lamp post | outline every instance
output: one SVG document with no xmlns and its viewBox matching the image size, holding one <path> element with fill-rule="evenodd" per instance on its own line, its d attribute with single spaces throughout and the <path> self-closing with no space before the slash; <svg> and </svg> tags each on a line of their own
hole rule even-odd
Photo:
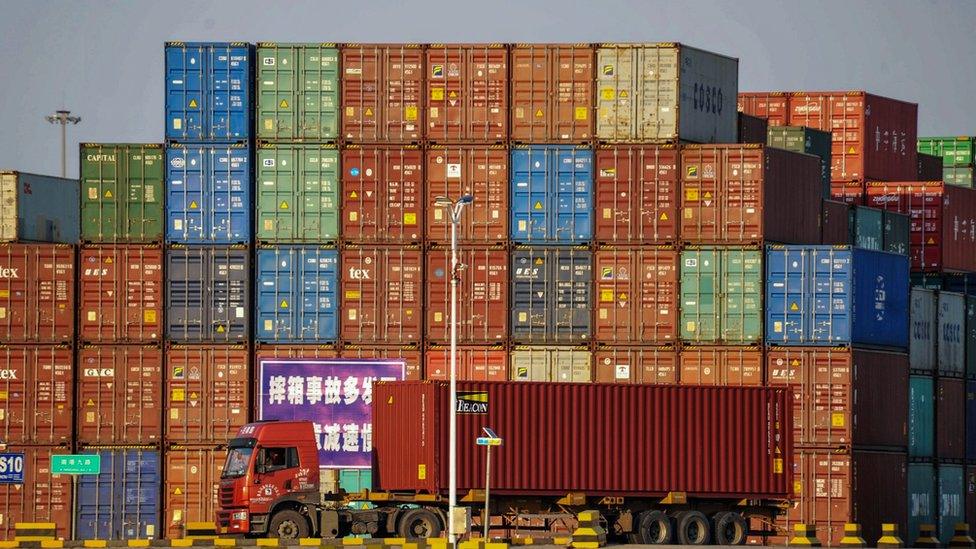
<svg viewBox="0 0 976 549">
<path fill-rule="evenodd" d="M 61 135 L 62 177 L 66 177 L 66 128 L 68 124 L 78 124 L 82 119 L 77 116 L 71 116 L 71 112 L 67 110 L 57 110 L 54 114 L 44 117 L 50 124 L 61 124 Z"/>
</svg>

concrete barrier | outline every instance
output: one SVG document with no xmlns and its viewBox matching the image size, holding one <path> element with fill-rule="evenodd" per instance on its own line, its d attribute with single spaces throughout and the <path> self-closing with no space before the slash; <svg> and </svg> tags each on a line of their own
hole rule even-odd
<svg viewBox="0 0 976 549">
<path fill-rule="evenodd" d="M 816 526 L 813 524 L 794 524 L 794 537 L 789 541 L 789 545 L 805 546 L 812 547 L 821 547 L 822 545 L 816 535 Z"/>
<path fill-rule="evenodd" d="M 882 526 L 882 535 L 879 539 L 876 545 L 879 548 L 900 548 L 904 547 L 904 542 L 898 534 L 898 524 L 884 523 Z"/>
</svg>

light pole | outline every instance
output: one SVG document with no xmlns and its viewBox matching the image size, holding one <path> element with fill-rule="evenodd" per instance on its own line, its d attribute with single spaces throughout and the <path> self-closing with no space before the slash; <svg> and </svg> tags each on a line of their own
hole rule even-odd
<svg viewBox="0 0 976 549">
<path fill-rule="evenodd" d="M 474 198 L 470 195 L 465 195 L 455 201 L 445 196 L 435 197 L 435 205 L 445 209 L 451 226 L 451 272 L 450 341 L 450 403 L 451 401 L 449 440 L 449 491 L 448 538 L 451 543 L 455 543 L 458 538 L 456 527 L 455 512 L 457 496 L 456 474 L 457 458 L 457 396 L 456 375 L 457 353 L 457 288 L 459 280 L 461 267 L 458 260 L 457 249 L 457 233 L 463 211 L 465 207 L 473 202 Z"/>
<path fill-rule="evenodd" d="M 80 122 L 81 118 L 77 116 L 71 116 L 71 112 L 67 110 L 57 110 L 54 114 L 44 117 L 50 124 L 61 124 L 61 135 L 62 177 L 66 177 L 66 128 L 68 124 L 76 125 Z"/>
</svg>

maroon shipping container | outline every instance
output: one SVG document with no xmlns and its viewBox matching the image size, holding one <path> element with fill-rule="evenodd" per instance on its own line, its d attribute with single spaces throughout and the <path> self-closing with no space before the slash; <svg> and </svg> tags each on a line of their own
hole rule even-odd
<svg viewBox="0 0 976 549">
<path fill-rule="evenodd" d="M 116 345 L 83 346 L 78 352 L 76 421 L 77 425 L 77 443 L 89 445 L 111 445 L 115 444 L 144 445 L 160 443 L 162 436 L 162 428 L 163 352 L 158 346 Z"/>
<path fill-rule="evenodd" d="M 416 243 L 421 241 L 423 236 L 423 214 L 425 210 L 423 188 L 423 153 L 415 146 L 390 147 L 386 146 L 347 146 L 341 152 L 341 189 L 342 193 L 341 208 L 342 214 L 341 233 L 344 241 L 364 243 Z"/>
<path fill-rule="evenodd" d="M 686 492 L 689 498 L 789 498 L 792 486 L 791 468 L 780 452 L 792 455 L 790 394 L 775 389 L 534 382 L 460 382 L 458 397 L 471 404 L 472 413 L 458 414 L 458 440 L 474 440 L 488 424 L 506 440 L 493 458 L 492 493 L 502 495 L 561 495 L 574 491 L 591 496 L 607 495 L 661 497 L 673 491 Z M 375 386 L 374 431 L 374 490 L 445 492 L 448 484 L 447 449 L 450 399 L 447 382 L 380 383 Z M 485 452 L 473 444 L 459 444 L 457 487 L 465 491 L 484 487 Z"/>
<path fill-rule="evenodd" d="M 74 402 L 74 369 L 73 352 L 70 347 L 61 345 L 24 345 L 20 346 L 0 346 L 0 441 L 9 444 L 53 445 L 62 444 L 71 444 Z"/>
<path fill-rule="evenodd" d="M 458 254 L 458 259 L 465 267 L 459 272 L 458 293 L 458 314 L 457 333 L 459 343 L 483 344 L 506 342 L 508 334 L 508 320 L 509 276 L 509 255 L 506 247 L 479 248 L 463 247 Z M 451 253 L 449 248 L 438 247 L 429 249 L 426 255 L 425 296 L 426 340 L 435 343 L 450 342 L 451 280 L 452 276 Z"/>
<path fill-rule="evenodd" d="M 739 92 L 738 97 L 738 110 L 743 113 L 767 120 L 769 126 L 783 126 L 788 125 L 789 113 L 789 95 L 782 92 Z"/>
<path fill-rule="evenodd" d="M 836 182 L 832 180 L 830 189 L 831 200 L 847 203 L 849 205 L 866 205 L 865 194 L 865 183 L 860 181 L 851 182 L 847 181 Z"/>
<path fill-rule="evenodd" d="M 822 200 L 822 209 L 821 244 L 828 245 L 851 245 L 850 214 L 851 208 L 850 204 L 844 202 L 833 200 Z"/>
<path fill-rule="evenodd" d="M 250 407 L 249 366 L 249 353 L 247 347 L 242 345 L 171 345 L 165 348 L 165 435 L 167 443 L 176 444 L 213 445 L 222 444 L 235 436 L 240 426 L 247 424 Z"/>
<path fill-rule="evenodd" d="M 788 386 L 793 390 L 795 439 L 796 447 L 892 449 L 902 451 L 907 447 L 909 357 L 904 353 L 840 347 L 784 347 L 769 348 L 766 359 L 767 383 L 771 386 Z M 963 406 L 962 395 L 959 406 Z"/>
<path fill-rule="evenodd" d="M 593 89 L 595 80 L 594 65 L 594 48 L 587 44 L 518 44 L 511 48 L 511 140 L 522 143 L 532 143 L 585 142 L 593 137 Z"/>
<path fill-rule="evenodd" d="M 360 344 L 366 343 L 385 344 L 407 344 L 420 342 L 423 322 L 423 255 L 419 247 L 384 247 L 346 246 L 341 252 L 341 265 L 340 336 L 343 341 Z"/>
<path fill-rule="evenodd" d="M 676 384 L 678 380 L 678 353 L 673 346 L 645 346 L 635 347 L 610 346 L 598 348 L 594 354 L 594 378 L 599 383 L 644 384 Z"/>
<path fill-rule="evenodd" d="M 422 47 L 416 44 L 342 44 L 341 49 L 341 97 L 342 113 L 341 134 L 348 142 L 390 142 L 419 143 L 423 137 L 424 69 L 424 55 Z"/>
<path fill-rule="evenodd" d="M 747 346 L 691 346 L 682 348 L 679 354 L 679 379 L 681 385 L 755 386 L 762 386 L 764 382 L 763 352 L 760 348 Z"/>
<path fill-rule="evenodd" d="M 738 143 L 766 144 L 768 137 L 768 130 L 769 124 L 767 119 L 740 112 L 738 114 Z"/>
<path fill-rule="evenodd" d="M 681 148 L 681 240 L 688 243 L 747 244 L 773 242 L 792 244 L 817 244 L 820 240 L 820 205 L 822 193 L 821 160 L 815 156 L 758 145 L 687 145 Z"/>
<path fill-rule="evenodd" d="M 405 379 L 410 380 L 420 380 L 422 376 L 422 352 L 417 346 L 390 346 L 374 345 L 364 346 L 347 344 L 340 349 L 340 358 L 373 359 L 403 359 L 405 363 Z"/>
<path fill-rule="evenodd" d="M 444 196 L 455 199 L 468 194 L 474 197 L 474 204 L 465 210 L 458 228 L 458 242 L 464 244 L 501 244 L 507 242 L 509 231 L 509 153 L 504 147 L 495 145 L 466 146 L 433 146 L 426 151 L 426 238 L 429 243 L 449 243 L 451 236 L 450 216 L 443 207 L 434 205 L 436 198 Z"/>
<path fill-rule="evenodd" d="M 163 462 L 164 466 L 163 525 L 165 537 L 169 539 L 184 538 L 187 534 L 187 526 L 193 522 L 213 522 L 218 505 L 217 496 L 220 475 L 226 458 L 227 450 L 223 448 L 174 446 L 164 450 Z"/>
<path fill-rule="evenodd" d="M 66 446 L 8 446 L 4 452 L 24 453 L 24 484 L 0 484 L 0 540 L 15 540 L 15 524 L 22 522 L 46 522 L 55 524 L 55 538 L 63 540 L 71 538 L 71 527 L 73 511 L 72 502 L 72 480 L 70 475 L 51 475 L 51 456 L 59 454 L 71 454 L 70 448 Z"/>
<path fill-rule="evenodd" d="M 936 458 L 945 461 L 961 461 L 965 459 L 966 435 L 966 403 L 965 380 L 951 378 L 939 377 L 936 381 L 936 393 L 935 397 L 936 409 L 935 413 L 936 427 L 935 431 L 936 453 Z"/>
<path fill-rule="evenodd" d="M 432 44 L 426 48 L 426 136 L 429 141 L 438 143 L 457 142 L 471 142 L 502 143 L 508 136 L 508 52 L 505 46 L 500 44 L 459 45 Z"/>
<path fill-rule="evenodd" d="M 338 348 L 334 345 L 309 345 L 293 344 L 285 345 L 263 344 L 257 346 L 254 352 L 255 358 L 255 366 L 259 366 L 261 359 L 298 358 L 337 358 L 339 353 Z"/>
<path fill-rule="evenodd" d="M 943 157 L 921 153 L 918 153 L 918 160 L 917 181 L 934 181 L 943 179 Z"/>
<path fill-rule="evenodd" d="M 113 245 L 90 245 L 80 248 L 79 267 L 79 340 L 86 343 L 146 343 L 159 341 L 163 330 L 162 316 L 163 286 L 163 252 L 159 246 Z"/>
<path fill-rule="evenodd" d="M 676 243 L 678 238 L 678 195 L 679 191 L 678 150 L 672 145 L 602 145 L 595 153 L 595 237 L 598 242 L 610 244 L 667 244 Z"/>
<path fill-rule="evenodd" d="M 501 345 L 491 346 L 458 346 L 457 371 L 457 379 L 461 381 L 506 381 L 508 377 L 509 354 L 505 347 Z M 450 345 L 431 345 L 425 352 L 425 373 L 424 378 L 430 380 L 449 380 L 450 372 Z"/>
<path fill-rule="evenodd" d="M 832 132 L 831 181 L 907 180 L 917 173 L 917 104 L 874 95 L 861 91 L 844 92 L 793 92 L 789 99 L 789 125 L 809 127 Z"/>
<path fill-rule="evenodd" d="M 76 298 L 75 293 L 75 250 L 73 246 L 61 244 L 26 244 L 0 243 L 0 343 L 72 343 L 74 339 Z"/>
<path fill-rule="evenodd" d="M 594 255 L 596 277 L 595 288 L 596 296 L 593 338 L 596 342 L 610 344 L 657 344 L 674 343 L 678 338 L 678 309 L 679 291 L 678 252 L 674 247 L 600 248 Z"/>
</svg>

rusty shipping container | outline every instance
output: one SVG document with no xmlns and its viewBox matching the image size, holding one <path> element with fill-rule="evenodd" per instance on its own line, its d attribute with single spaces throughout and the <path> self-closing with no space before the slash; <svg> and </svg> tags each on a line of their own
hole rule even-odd
<svg viewBox="0 0 976 549">
<path fill-rule="evenodd" d="M 510 366 L 509 380 L 524 382 L 531 381 L 587 383 L 592 382 L 593 378 L 592 369 L 592 354 L 587 347 L 579 346 L 514 346 L 509 354 Z"/>
<path fill-rule="evenodd" d="M 162 424 L 163 414 L 161 406 L 163 387 L 163 351 L 157 345 L 99 345 L 82 347 L 78 352 L 76 409 L 77 443 L 89 445 L 140 445 L 157 444 L 162 440 L 163 428 Z"/>
<path fill-rule="evenodd" d="M 677 243 L 678 237 L 679 153 L 674 145 L 603 145 L 595 151 L 595 237 L 598 243 L 615 244 L 666 244 Z"/>
<path fill-rule="evenodd" d="M 146 343 L 161 341 L 163 330 L 163 250 L 157 245 L 140 246 L 134 245 L 86 245 L 81 248 L 79 254 L 79 313 L 78 340 L 87 343 Z"/>
<path fill-rule="evenodd" d="M 416 146 L 349 146 L 342 149 L 341 157 L 341 188 L 342 192 L 340 233 L 344 242 L 404 244 L 421 242 L 423 236 L 425 207 L 423 189 L 423 152 Z"/>
<path fill-rule="evenodd" d="M 589 44 L 519 44 L 512 46 L 510 58 L 511 72 L 511 140 L 522 143 L 585 142 L 593 137 L 593 121 L 594 49 Z"/>
<path fill-rule="evenodd" d="M 204 445 L 222 444 L 235 436 L 239 427 L 247 422 L 251 404 L 248 377 L 250 359 L 248 348 L 243 345 L 171 345 L 165 348 L 165 388 L 163 401 L 165 406 L 165 438 L 168 443 Z"/>
<path fill-rule="evenodd" d="M 740 111 L 738 114 L 738 137 L 736 142 L 741 144 L 752 143 L 756 143 L 763 144 L 767 142 L 769 122 L 765 119 L 757 116 L 746 114 Z"/>
<path fill-rule="evenodd" d="M 404 344 L 419 343 L 423 327 L 423 254 L 419 247 L 346 246 L 342 249 L 340 257 L 341 272 L 340 327 L 340 337 L 343 341 L 360 344 Z"/>
<path fill-rule="evenodd" d="M 488 248 L 463 247 L 459 252 L 458 259 L 466 267 L 458 273 L 458 320 L 457 324 L 458 342 L 474 344 L 500 343 L 506 341 L 508 334 L 508 316 L 503 312 L 508 308 L 509 290 L 509 254 L 506 248 L 499 246 Z M 450 340 L 451 281 L 452 277 L 451 252 L 448 247 L 430 248 L 426 254 L 425 277 L 425 335 L 427 342 L 444 343 Z"/>
<path fill-rule="evenodd" d="M 341 134 L 347 141 L 356 143 L 387 142 L 420 143 L 424 128 L 424 52 L 419 44 L 343 44 L 340 48 L 342 74 L 340 78 L 342 115 Z"/>
<path fill-rule="evenodd" d="M 782 92 L 739 92 L 738 97 L 738 110 L 746 114 L 767 120 L 769 127 L 788 125 L 789 117 L 789 94 Z M 764 138 L 761 142 L 766 142 Z"/>
<path fill-rule="evenodd" d="M 852 245 L 851 218 L 851 206 L 847 203 L 834 200 L 822 200 L 821 214 L 822 218 L 821 225 L 821 244 L 847 246 Z"/>
<path fill-rule="evenodd" d="M 75 287 L 75 249 L 72 245 L 49 244 L 26 244 L 0 243 L 0 344 L 13 343 L 69 343 L 74 341 L 76 304 Z"/>
<path fill-rule="evenodd" d="M 965 459 L 966 417 L 966 382 L 962 379 L 939 377 L 935 383 L 935 419 L 936 423 L 935 434 L 935 450 L 936 458 L 944 462 L 961 462 Z"/>
<path fill-rule="evenodd" d="M 679 279 L 678 266 L 679 252 L 673 247 L 647 247 L 633 248 L 614 247 L 598 249 L 594 254 L 595 288 L 596 297 L 594 307 L 593 338 L 597 343 L 612 344 L 661 344 L 674 343 L 678 338 L 678 321 Z"/>
<path fill-rule="evenodd" d="M 599 346 L 594 353 L 594 380 L 599 383 L 648 384 L 678 384 L 678 354 L 673 346 L 614 346 Z"/>
<path fill-rule="evenodd" d="M 464 244 L 503 244 L 507 242 L 509 229 L 509 152 L 501 145 L 466 145 L 451 146 L 435 145 L 426 150 L 425 176 L 426 238 L 429 243 L 449 244 L 451 236 L 450 216 L 444 208 L 435 205 L 436 198 L 441 196 L 456 199 L 468 194 L 474 198 L 472 206 L 466 209 L 460 221 L 457 234 L 458 242 Z"/>
<path fill-rule="evenodd" d="M 760 347 L 753 346 L 687 346 L 682 348 L 679 354 L 679 379 L 681 385 L 755 386 L 764 386 L 764 374 L 763 353 Z"/>
<path fill-rule="evenodd" d="M 187 527 L 194 522 L 213 522 L 218 505 L 217 494 L 220 476 L 226 458 L 227 450 L 222 447 L 201 447 L 173 446 L 164 450 L 163 457 L 165 481 L 164 485 L 162 534 L 169 539 L 183 538 L 187 536 Z"/>
<path fill-rule="evenodd" d="M 425 87 L 426 139 L 434 143 L 469 142 L 502 143 L 508 138 L 509 83 L 507 46 L 500 44 L 431 44 L 425 49 L 426 71 Z"/>
<path fill-rule="evenodd" d="M 457 380 L 462 381 L 504 381 L 508 380 L 509 354 L 504 345 L 491 345 L 489 346 L 459 346 L 457 357 Z M 425 350 L 424 357 L 425 364 L 424 371 L 424 379 L 433 380 L 449 380 L 450 374 L 450 347 L 446 345 L 432 345 Z"/>
<path fill-rule="evenodd" d="M 9 444 L 52 445 L 71 444 L 73 439 L 74 377 L 73 350 L 66 345 L 32 345 L 10 346 L 0 345 L 0 441 Z"/>
<path fill-rule="evenodd" d="M 15 529 L 16 523 L 54 523 L 56 529 L 52 533 L 55 539 L 64 540 L 71 539 L 72 509 L 72 478 L 68 475 L 51 475 L 51 455 L 71 454 L 69 446 L 26 446 L 14 445 L 6 447 L 5 452 L 24 454 L 23 471 L 25 481 L 21 484 L 0 484 L 0 540 L 14 541 L 16 533 Z"/>
<path fill-rule="evenodd" d="M 340 351 L 340 358 L 371 359 L 402 359 L 405 363 L 405 380 L 418 380 L 422 379 L 423 354 L 420 348 L 415 345 L 392 346 L 388 345 L 367 345 L 345 344 Z"/>
<path fill-rule="evenodd" d="M 770 242 L 802 244 L 819 243 L 820 237 L 821 164 L 819 157 L 758 145 L 706 145 L 681 147 L 681 240 L 690 243 L 744 244 Z"/>
</svg>

